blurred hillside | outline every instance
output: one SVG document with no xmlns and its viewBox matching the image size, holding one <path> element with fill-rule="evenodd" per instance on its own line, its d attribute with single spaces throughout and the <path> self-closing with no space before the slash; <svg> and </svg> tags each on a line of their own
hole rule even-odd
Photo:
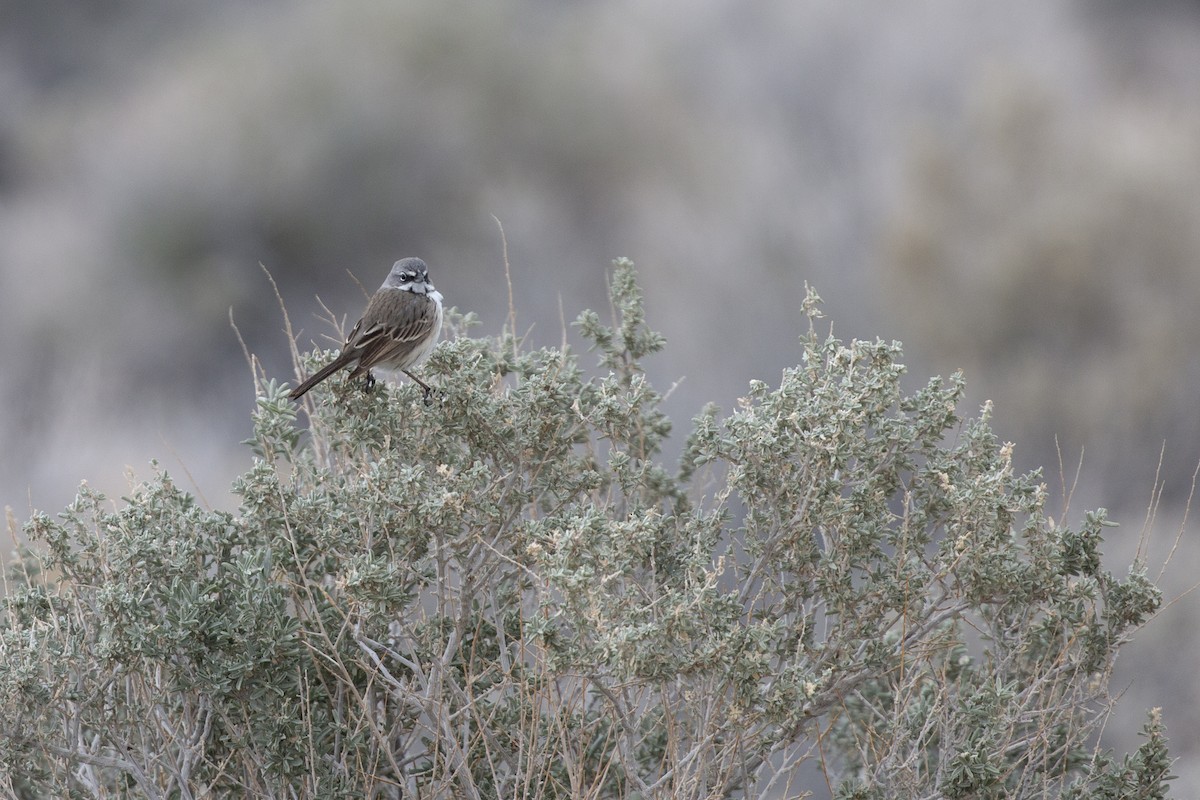
<svg viewBox="0 0 1200 800">
<path fill-rule="evenodd" d="M 751 378 L 771 379 L 796 361 L 804 281 L 819 289 L 839 337 L 903 339 L 913 383 L 964 368 L 975 404 L 995 400 L 995 429 L 1015 443 L 1019 467 L 1046 465 L 1056 492 L 1060 445 L 1069 478 L 1086 450 L 1074 511 L 1102 503 L 1136 530 L 1163 450 L 1164 503 L 1181 503 L 1200 455 L 1200 362 L 1192 351 L 1200 331 L 1200 5 L 1180 0 L 1136 3 L 1024 0 L 1005 3 L 679 2 L 446 4 L 435 0 L 256 3 L 114 0 L 86 4 L 22 1 L 0 7 L 0 506 L 55 510 L 70 501 L 81 478 L 119 497 L 126 465 L 142 475 L 153 456 L 219 506 L 232 476 L 245 467 L 251 383 L 228 313 L 272 375 L 293 380 L 275 300 L 258 264 L 270 268 L 306 341 L 324 336 L 314 295 L 354 319 L 364 300 L 348 269 L 371 290 L 398 256 L 421 255 L 449 303 L 482 316 L 484 333 L 498 331 L 508 311 L 496 215 L 507 233 L 520 326 L 541 344 L 561 339 L 560 313 L 604 306 L 604 275 L 613 256 L 631 256 L 643 274 L 651 322 L 668 336 L 667 352 L 650 366 L 663 388 L 682 378 L 667 407 L 681 425 L 709 399 L 729 409 Z"/>
</svg>

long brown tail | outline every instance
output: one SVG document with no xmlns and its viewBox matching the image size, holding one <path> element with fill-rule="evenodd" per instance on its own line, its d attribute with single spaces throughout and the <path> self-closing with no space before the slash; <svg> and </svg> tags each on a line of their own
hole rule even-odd
<svg viewBox="0 0 1200 800">
<path fill-rule="evenodd" d="M 332 362 L 321 369 L 303 382 L 295 389 L 290 393 L 289 398 L 293 400 L 297 400 L 315 386 L 329 377 L 339 370 L 347 366 L 349 362 L 340 356 Z"/>
</svg>

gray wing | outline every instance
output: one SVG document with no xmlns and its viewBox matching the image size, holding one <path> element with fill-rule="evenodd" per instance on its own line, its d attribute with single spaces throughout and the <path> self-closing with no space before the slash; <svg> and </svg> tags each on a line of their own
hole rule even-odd
<svg viewBox="0 0 1200 800">
<path fill-rule="evenodd" d="M 353 350 L 357 355 L 359 362 L 355 373 L 360 373 L 378 365 L 403 368 L 405 357 L 429 336 L 436 322 L 436 304 L 429 297 L 402 290 L 381 290 L 370 301 L 362 319 L 350 333 L 345 351 Z"/>
</svg>

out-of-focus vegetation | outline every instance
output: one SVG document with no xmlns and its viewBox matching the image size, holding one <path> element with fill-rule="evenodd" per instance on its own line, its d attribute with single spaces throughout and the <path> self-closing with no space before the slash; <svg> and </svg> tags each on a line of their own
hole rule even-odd
<svg viewBox="0 0 1200 800">
<path fill-rule="evenodd" d="M 528 320 L 545 341 L 558 340 L 558 301 L 602 302 L 601 254 L 628 252 L 645 265 L 647 290 L 679 352 L 661 377 L 684 380 L 668 404 L 687 414 L 705 397 L 732 400 L 750 378 L 784 367 L 805 278 L 820 283 L 848 334 L 873 335 L 887 328 L 907 338 L 913 361 L 940 371 L 967 368 L 976 399 L 1005 398 L 1001 432 L 1026 444 L 1025 467 L 1054 462 L 1056 434 L 1070 463 L 1086 445 L 1085 489 L 1114 489 L 1140 503 L 1165 438 L 1167 475 L 1191 474 L 1198 430 L 1189 402 L 1200 377 L 1184 351 L 1197 302 L 1194 141 L 1200 110 L 1195 91 L 1200 14 L 1185 4 L 1018 3 L 946 10 L 931 4 L 767 4 L 748 11 L 718 2 L 696 4 L 683 17 L 665 3 L 626 8 L 515 1 L 451 14 L 438 2 L 161 4 L 130 1 L 93 6 L 17 3 L 0 11 L 0 266 L 5 458 L 0 465 L 4 502 L 60 503 L 74 475 L 117 461 L 142 464 L 163 437 L 188 458 L 202 487 L 221 487 L 230 467 L 228 450 L 207 448 L 213 426 L 241 432 L 229 405 L 242 401 L 240 349 L 225 320 L 229 306 L 257 353 L 283 355 L 258 263 L 273 269 L 289 302 L 310 301 L 314 291 L 350 315 L 362 300 L 346 268 L 367 284 L 398 255 L 422 254 L 452 301 L 496 322 L 507 312 L 494 214 L 503 221 Z M 1174 480 L 1167 497 L 1186 495 L 1185 481 Z M 181 422 L 176 403 L 194 406 Z"/>
<path fill-rule="evenodd" d="M 987 377 L 992 396 L 1039 442 L 1050 442 L 1057 436 L 1069 454 L 1098 445 L 1085 466 L 1114 478 L 1107 491 L 1121 505 L 1144 501 L 1157 463 L 1153 451 L 1166 442 L 1164 465 L 1172 498 L 1187 492 L 1200 441 L 1200 415 L 1194 413 L 1200 374 L 1194 343 L 1200 340 L 1200 315 L 1181 313 L 1180 298 L 1200 298 L 1200 204 L 1194 203 L 1200 174 L 1200 119 L 1173 125 L 1152 109 L 1125 109 L 1133 118 L 1093 110 L 1079 118 L 1059 113 L 1054 99 L 1025 82 L 1008 79 L 987 86 L 961 125 L 927 133 L 912 161 L 910 202 L 896 214 L 887 244 L 887 284 L 896 304 L 892 312 L 936 357 Z M 937 314 L 905 314 L 905 308 L 938 308 Z"/>
</svg>

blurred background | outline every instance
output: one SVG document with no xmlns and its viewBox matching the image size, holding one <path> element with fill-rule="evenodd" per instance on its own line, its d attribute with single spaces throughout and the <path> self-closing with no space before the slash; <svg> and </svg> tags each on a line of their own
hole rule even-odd
<svg viewBox="0 0 1200 800">
<path fill-rule="evenodd" d="M 1005 3 L 679 0 L 459 2 L 455 0 L 209 0 L 17 0 L 0 4 L 0 500 L 18 518 L 67 505 L 82 479 L 118 498 L 155 458 L 211 506 L 232 507 L 227 485 L 245 467 L 253 384 L 228 314 L 271 375 L 294 382 L 279 310 L 260 263 L 272 271 L 304 342 L 328 344 L 315 295 L 354 321 L 364 300 L 348 269 L 371 291 L 399 256 L 421 255 L 448 303 L 481 316 L 480 334 L 497 334 L 508 312 L 498 217 L 507 235 L 519 328 L 537 346 L 561 341 L 560 306 L 568 322 L 586 306 L 606 310 L 605 275 L 614 256 L 632 257 L 642 273 L 650 322 L 668 336 L 668 348 L 647 365 L 662 390 L 682 380 L 666 404 L 679 432 L 707 400 L 730 409 L 753 377 L 772 382 L 797 359 L 805 281 L 819 290 L 836 336 L 903 340 L 912 388 L 962 368 L 971 391 L 965 414 L 993 399 L 997 434 L 1015 442 L 1019 468 L 1045 467 L 1052 498 L 1079 482 L 1066 517 L 1103 504 L 1121 524 L 1106 545 L 1115 568 L 1133 558 L 1151 501 L 1160 501 L 1144 552 L 1154 575 L 1175 542 L 1200 452 L 1200 3 L 1183 0 L 1009 0 Z M 1200 784 L 1200 686 L 1196 679 L 1195 537 L 1186 530 L 1162 581 L 1173 602 L 1120 660 L 1117 691 L 1128 690 L 1107 733 L 1113 747 L 1134 747 L 1144 708 L 1163 704 L 1181 787 Z"/>
</svg>

